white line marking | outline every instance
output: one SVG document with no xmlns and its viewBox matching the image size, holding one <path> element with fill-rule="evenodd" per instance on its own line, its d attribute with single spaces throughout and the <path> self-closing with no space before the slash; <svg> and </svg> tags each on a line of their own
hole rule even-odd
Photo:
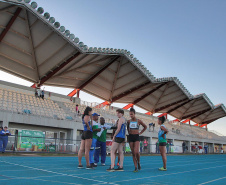
<svg viewBox="0 0 226 185">
<path fill-rule="evenodd" d="M 138 178 L 134 179 L 123 180 L 119 181 L 115 181 L 114 183 L 120 182 L 133 181 L 139 180 L 142 179 L 146 179 L 158 177 L 163 176 L 173 175 L 187 173 L 197 171 L 209 169 L 217 168 L 226 166 L 226 165 L 222 165 L 222 166 L 211 167 L 199 169 L 186 171 L 179 172 L 175 173 L 171 173 L 167 174 L 159 175 L 147 177 Z"/>
<path fill-rule="evenodd" d="M 93 179 L 86 178 L 78 176 L 71 175 L 67 174 L 60 173 L 46 170 L 32 167 L 27 166 L 14 163 L 12 163 L 4 161 L 0 161 L 1 162 L 8 164 L 14 165 L 15 166 L 19 166 L 27 168 L 34 169 L 40 171 L 44 171 L 44 172 L 56 174 L 64 176 L 73 177 L 80 179 L 91 181 L 93 181 L 99 183 L 109 184 L 113 184 L 115 185 L 115 183 L 101 181 Z"/>
<path fill-rule="evenodd" d="M 206 184 L 220 180 L 225 179 L 226 177 L 221 177 L 223 178 L 220 178 L 209 181 L 199 184 L 197 185 L 202 185 Z"/>
</svg>

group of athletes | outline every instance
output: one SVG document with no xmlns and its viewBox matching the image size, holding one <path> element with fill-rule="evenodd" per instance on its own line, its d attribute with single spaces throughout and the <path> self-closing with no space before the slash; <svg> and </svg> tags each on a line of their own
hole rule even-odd
<svg viewBox="0 0 226 185">
<path fill-rule="evenodd" d="M 115 127 L 111 128 L 116 130 L 113 133 L 112 143 L 111 150 L 110 155 L 111 153 L 111 166 L 106 170 L 109 172 L 120 171 L 124 171 L 123 166 L 124 156 L 123 147 L 126 140 L 126 127 L 129 134 L 128 140 L 129 138 L 129 143 L 131 150 L 134 164 L 135 168 L 134 172 L 141 170 L 140 157 L 139 149 L 140 149 L 140 136 L 147 128 L 147 127 L 142 120 L 136 118 L 136 113 L 134 108 L 131 108 L 129 112 L 131 119 L 127 121 L 124 116 L 124 109 L 117 109 L 116 112 L 118 119 Z M 92 113 L 92 108 L 88 107 L 87 106 L 82 117 L 82 120 L 84 128 L 80 149 L 78 155 L 79 164 L 78 167 L 79 169 L 83 168 L 82 159 L 83 153 L 85 153 L 86 165 L 86 169 L 94 169 L 94 166 L 90 164 L 90 156 L 90 149 L 92 144 L 93 132 L 98 130 L 93 126 Z M 168 131 L 164 124 L 165 120 L 164 116 L 158 118 L 158 124 L 161 126 L 158 133 L 159 147 L 163 162 L 163 167 L 159 168 L 160 171 L 167 171 L 166 164 L 167 160 L 166 155 L 166 145 L 167 141 L 166 139 L 166 135 Z M 119 166 L 115 170 L 115 162 L 117 151 L 118 151 Z M 141 125 L 143 128 L 140 132 L 140 127 Z"/>
</svg>

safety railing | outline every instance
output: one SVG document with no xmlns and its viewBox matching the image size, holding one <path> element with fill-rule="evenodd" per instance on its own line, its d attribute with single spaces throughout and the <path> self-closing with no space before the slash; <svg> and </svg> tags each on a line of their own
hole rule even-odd
<svg viewBox="0 0 226 185">
<path fill-rule="evenodd" d="M 14 135 L 10 135 L 12 136 L 8 136 L 8 143 L 6 148 L 6 152 L 13 152 L 18 153 L 22 152 L 37 153 L 78 153 L 80 146 L 81 140 L 64 139 L 58 138 L 36 137 L 26 136 Z M 207 150 L 204 148 L 193 145 L 191 146 L 190 151 L 188 147 L 189 146 L 184 147 L 181 145 L 166 144 L 166 153 L 170 154 L 183 153 L 185 154 L 190 153 L 196 154 L 213 153 L 225 153 L 224 148 L 218 147 L 208 146 Z M 158 154 L 160 153 L 159 146 L 155 144 L 148 144 L 147 146 L 141 145 L 139 150 L 141 154 Z M 127 153 L 131 153 L 130 146 L 129 148 L 129 143 L 124 143 L 124 152 Z M 107 142 L 106 147 L 107 154 L 110 154 L 111 146 L 112 142 Z"/>
</svg>

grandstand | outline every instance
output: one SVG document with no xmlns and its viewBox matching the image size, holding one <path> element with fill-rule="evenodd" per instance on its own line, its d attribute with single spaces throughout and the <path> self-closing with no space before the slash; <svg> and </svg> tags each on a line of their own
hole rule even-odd
<svg viewBox="0 0 226 185">
<path fill-rule="evenodd" d="M 93 107 L 93 111 L 98 113 L 105 118 L 107 123 L 114 124 L 117 119 L 115 112 L 118 107 L 113 107 L 109 108 L 96 106 L 99 104 L 92 102 L 86 102 L 76 98 L 71 99 L 70 97 L 53 93 L 47 92 L 44 100 L 40 98 L 35 97 L 34 90 L 33 88 L 10 83 L 8 82 L 0 81 L 0 102 L 1 104 L 0 109 L 1 121 L 4 125 L 8 125 L 11 132 L 14 134 L 19 130 L 38 130 L 43 131 L 55 138 L 60 138 L 62 141 L 67 139 L 75 141 L 68 142 L 69 146 L 73 144 L 79 146 L 81 137 L 80 134 L 82 130 L 81 115 L 77 113 L 75 108 L 77 103 L 79 106 L 79 111 L 84 112 L 85 107 L 89 106 Z M 225 149 L 226 145 L 225 138 L 207 130 L 207 129 L 178 122 L 173 122 L 167 119 L 166 125 L 170 132 L 169 131 L 168 139 L 174 143 L 176 150 L 175 152 L 182 152 L 182 142 L 186 141 L 188 145 L 192 145 L 197 141 L 201 147 L 204 143 L 208 143 L 209 147 L 209 152 L 214 152 L 214 147 L 221 147 Z M 159 127 L 157 123 L 158 117 L 141 113 L 137 113 L 137 117 L 142 120 L 149 127 L 149 123 L 155 123 L 156 127 L 155 130 L 150 132 L 149 130 L 144 133 L 144 137 L 149 141 L 149 152 L 155 153 L 155 143 L 157 140 L 157 134 Z M 129 111 L 125 109 L 125 118 L 129 120 Z M 71 152 L 76 152 L 78 148 L 66 148 Z M 12 148 L 12 144 L 7 147 L 10 151 Z M 111 137 L 110 130 L 108 134 L 109 140 Z M 67 146 L 66 142 L 64 146 Z"/>
<path fill-rule="evenodd" d="M 18 0 L 0 0 L 0 27 L 1 31 L 0 38 L 0 69 L 11 74 L 33 83 L 32 87 L 26 87 L 6 82 L 0 81 L 0 117 L 2 126 L 8 125 L 14 135 L 20 130 L 31 130 L 43 132 L 47 136 L 55 140 L 55 145 L 59 144 L 63 140 L 65 145 L 74 147 L 69 147 L 63 150 L 77 151 L 82 130 L 81 115 L 76 112 L 75 105 L 79 103 L 79 109 L 82 114 L 87 105 L 93 107 L 94 111 L 102 115 L 109 124 L 114 124 L 116 119 L 115 113 L 116 107 L 111 106 L 112 103 L 126 103 L 125 110 L 125 117 L 129 120 L 128 109 L 134 105 L 146 110 L 146 114 L 137 114 L 138 118 L 142 119 L 145 124 L 155 123 L 156 127 L 153 132 L 145 131 L 144 136 L 149 142 L 148 152 L 154 152 L 158 127 L 157 122 L 158 118 L 153 115 L 160 112 L 164 116 L 171 115 L 177 120 L 167 120 L 166 124 L 170 131 L 168 137 L 174 146 L 174 152 L 182 152 L 182 141 L 186 141 L 190 153 L 192 146 L 196 141 L 202 148 L 205 142 L 209 144 L 209 152 L 216 152 L 220 148 L 226 148 L 225 138 L 207 130 L 207 125 L 221 118 L 226 116 L 226 107 L 222 104 L 214 105 L 205 93 L 192 95 L 177 77 L 155 78 L 149 70 L 129 51 L 121 49 L 89 47 L 82 42 L 73 34 L 58 22 L 34 2 Z M 75 89 L 67 96 L 49 92 L 45 92 L 45 99 L 43 100 L 35 97 L 35 89 L 44 85 Z M 81 90 L 104 100 L 101 106 L 94 102 L 85 102 L 78 97 Z M 12 140 L 14 150 L 19 148 Z M 195 126 L 185 123 L 196 122 Z M 110 139 L 110 130 L 108 136 Z"/>
</svg>

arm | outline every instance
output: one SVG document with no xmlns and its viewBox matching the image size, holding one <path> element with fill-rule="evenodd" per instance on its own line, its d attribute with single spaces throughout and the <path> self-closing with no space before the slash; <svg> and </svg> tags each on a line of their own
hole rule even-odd
<svg viewBox="0 0 226 185">
<path fill-rule="evenodd" d="M 129 129 L 130 121 L 129 119 L 127 122 L 127 126 L 128 134 L 130 131 L 130 127 Z"/>
<path fill-rule="evenodd" d="M 0 130 L 0 135 L 2 136 L 6 135 L 1 131 Z"/>
<path fill-rule="evenodd" d="M 147 125 L 143 123 L 143 121 L 142 120 L 138 120 L 138 122 L 143 126 L 143 130 L 138 134 L 140 135 L 147 129 Z"/>
<path fill-rule="evenodd" d="M 94 133 L 95 131 L 100 132 L 101 130 L 101 128 L 97 128 L 99 129 L 93 129 Z"/>
<path fill-rule="evenodd" d="M 169 131 L 164 127 L 162 125 L 161 128 L 164 132 L 162 135 L 162 136 L 165 140 L 165 136 L 163 135 L 168 134 Z"/>
<path fill-rule="evenodd" d="M 122 118 L 120 118 L 118 122 L 117 129 L 115 132 L 114 136 L 113 137 L 113 141 L 115 137 L 120 131 L 121 127 L 123 123 Z"/>
<path fill-rule="evenodd" d="M 88 123 L 90 119 L 89 118 L 91 117 L 86 115 L 84 118 L 84 121 L 86 125 L 88 130 L 90 130 L 91 129 Z M 91 121 L 92 123 L 92 120 Z"/>
</svg>

